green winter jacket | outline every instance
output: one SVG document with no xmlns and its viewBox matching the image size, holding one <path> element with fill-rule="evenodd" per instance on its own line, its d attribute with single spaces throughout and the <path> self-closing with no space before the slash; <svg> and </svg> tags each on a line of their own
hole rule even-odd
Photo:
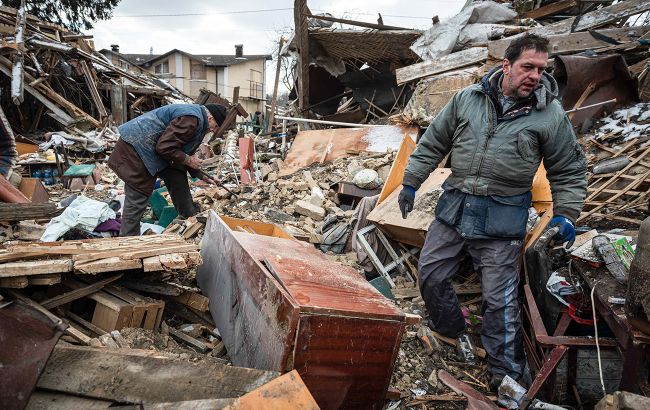
<svg viewBox="0 0 650 410">
<path fill-rule="evenodd" d="M 484 196 L 488 195 L 507 196 L 517 195 L 530 191 L 534 176 L 543 159 L 551 189 L 555 214 L 564 216 L 573 221 L 580 215 L 587 188 L 585 156 L 576 138 L 569 120 L 557 98 L 557 84 L 551 75 L 544 73 L 539 86 L 529 98 L 518 102 L 505 113 L 501 112 L 501 105 L 498 101 L 499 84 L 503 71 L 499 68 L 493 70 L 483 78 L 480 84 L 472 85 L 458 92 L 428 127 L 410 158 L 404 174 L 403 184 L 413 186 L 416 191 L 449 152 L 452 174 L 446 181 L 451 186 L 468 194 Z"/>
</svg>

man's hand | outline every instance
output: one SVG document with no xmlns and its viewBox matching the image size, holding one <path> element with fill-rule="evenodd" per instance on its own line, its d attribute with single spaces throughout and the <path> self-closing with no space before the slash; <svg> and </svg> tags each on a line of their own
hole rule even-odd
<svg viewBox="0 0 650 410">
<path fill-rule="evenodd" d="M 406 219 L 409 212 L 411 212 L 413 208 L 415 196 L 415 189 L 411 186 L 407 185 L 403 185 L 403 187 L 398 197 L 398 201 L 399 207 L 401 211 L 403 219 Z"/>
<path fill-rule="evenodd" d="M 185 165 L 193 169 L 200 169 L 202 164 L 202 160 L 195 154 L 191 156 L 186 156 L 184 163 L 184 165 Z"/>
<path fill-rule="evenodd" d="M 555 235 L 554 239 L 561 241 L 562 243 L 567 242 L 566 249 L 572 248 L 571 247 L 575 241 L 576 235 L 575 229 L 573 224 L 570 220 L 565 217 L 560 215 L 555 215 L 549 223 L 548 228 L 551 228 L 557 226 L 559 229 L 558 233 Z"/>
</svg>

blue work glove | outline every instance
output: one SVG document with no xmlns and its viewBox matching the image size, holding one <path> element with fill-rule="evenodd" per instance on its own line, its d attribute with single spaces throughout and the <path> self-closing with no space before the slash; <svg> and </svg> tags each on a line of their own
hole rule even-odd
<svg viewBox="0 0 650 410">
<path fill-rule="evenodd" d="M 407 214 L 413 210 L 414 201 L 415 197 L 416 190 L 411 186 L 407 185 L 403 185 L 403 187 L 398 197 L 398 201 L 399 207 L 401 211 L 403 219 L 407 219 Z"/>
<path fill-rule="evenodd" d="M 562 243 L 567 242 L 566 249 L 572 248 L 571 247 L 575 241 L 576 235 L 575 229 L 573 224 L 570 220 L 565 217 L 560 215 L 555 215 L 549 223 L 548 228 L 552 228 L 557 226 L 559 229 L 558 233 L 553 238 L 562 242 Z"/>
</svg>

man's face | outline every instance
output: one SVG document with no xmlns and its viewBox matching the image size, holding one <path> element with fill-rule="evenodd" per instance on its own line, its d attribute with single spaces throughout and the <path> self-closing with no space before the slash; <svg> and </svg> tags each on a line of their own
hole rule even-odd
<svg viewBox="0 0 650 410">
<path fill-rule="evenodd" d="M 503 66 L 504 77 L 502 83 L 502 91 L 505 96 L 516 98 L 526 98 L 536 89 L 542 76 L 544 69 L 547 67 L 548 53 L 544 52 L 540 52 L 533 49 L 525 49 L 513 64 L 508 59 L 504 59 Z"/>
<path fill-rule="evenodd" d="M 218 126 L 217 122 L 212 115 L 208 115 L 208 121 L 209 127 L 212 132 L 216 132 Z"/>
</svg>

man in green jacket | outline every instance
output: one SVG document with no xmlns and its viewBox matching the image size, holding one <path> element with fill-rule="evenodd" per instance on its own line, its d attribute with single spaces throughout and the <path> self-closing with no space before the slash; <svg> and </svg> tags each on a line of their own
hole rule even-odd
<svg viewBox="0 0 650 410">
<path fill-rule="evenodd" d="M 465 324 L 451 280 L 460 266 L 457 257 L 465 246 L 482 278 L 483 300 L 483 322 L 481 339 L 488 356 L 488 368 L 492 376 L 490 386 L 496 390 L 506 374 L 525 385 L 530 382 L 522 341 L 520 325 L 520 310 L 517 298 L 519 279 L 518 261 L 521 253 L 531 199 L 532 180 L 542 160 L 551 186 L 555 216 L 549 225 L 560 227 L 557 239 L 571 243 L 575 237 L 574 223 L 582 208 L 587 186 L 585 157 L 562 106 L 557 100 L 557 83 L 546 71 L 548 56 L 548 39 L 535 35 L 525 35 L 514 40 L 506 51 L 502 66 L 494 69 L 483 78 L 480 84 L 472 85 L 458 92 L 428 127 L 409 159 L 398 201 L 404 218 L 412 210 L 416 191 L 448 153 L 452 173 L 442 186 L 443 191 L 436 208 L 436 218 L 429 229 L 419 261 L 420 287 L 429 315 L 429 322 L 433 329 L 446 336 L 457 338 L 460 346 L 472 346 L 466 331 Z M 465 360 L 474 360 L 470 348 L 460 351 Z"/>
</svg>

